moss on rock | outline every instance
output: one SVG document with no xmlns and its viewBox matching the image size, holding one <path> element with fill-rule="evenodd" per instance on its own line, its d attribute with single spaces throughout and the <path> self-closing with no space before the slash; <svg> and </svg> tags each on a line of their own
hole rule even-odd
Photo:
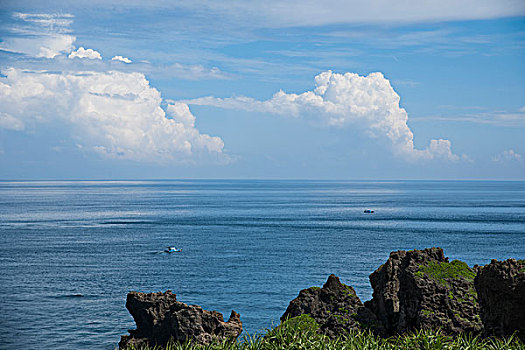
<svg viewBox="0 0 525 350">
<path fill-rule="evenodd" d="M 468 267 L 466 263 L 458 260 L 454 260 L 451 262 L 441 262 L 431 261 L 425 265 L 424 264 L 419 266 L 418 270 L 415 274 L 416 276 L 421 278 L 425 276 L 435 280 L 444 286 L 448 286 L 449 284 L 447 280 L 452 279 L 463 278 L 470 281 L 473 281 L 476 275 L 474 271 Z"/>
</svg>

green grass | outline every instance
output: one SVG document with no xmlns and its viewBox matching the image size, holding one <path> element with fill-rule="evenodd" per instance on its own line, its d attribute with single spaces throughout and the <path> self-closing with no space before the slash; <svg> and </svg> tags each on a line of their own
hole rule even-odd
<svg viewBox="0 0 525 350">
<path fill-rule="evenodd" d="M 467 334 L 454 337 L 444 335 L 437 331 L 420 331 L 400 336 L 383 339 L 366 330 L 350 332 L 336 339 L 331 339 L 317 332 L 319 328 L 318 324 L 308 315 L 302 315 L 286 321 L 274 328 L 267 330 L 265 335 L 245 336 L 236 341 L 229 341 L 215 342 L 207 346 L 197 346 L 190 343 L 180 344 L 169 343 L 165 350 L 275 350 L 279 349 L 302 350 L 310 349 L 315 350 L 333 350 L 337 349 L 360 350 L 407 350 L 411 349 L 426 350 L 440 349 L 449 350 L 456 349 L 467 350 L 510 350 L 525 349 L 525 344 L 516 337 L 510 337 L 505 339 L 489 338 L 483 338 Z M 136 349 L 130 346 L 127 350 L 160 350 L 160 347 Z"/>
</svg>

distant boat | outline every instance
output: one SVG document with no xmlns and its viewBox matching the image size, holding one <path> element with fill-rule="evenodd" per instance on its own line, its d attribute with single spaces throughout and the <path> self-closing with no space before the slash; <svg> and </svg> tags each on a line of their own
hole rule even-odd
<svg viewBox="0 0 525 350">
<path fill-rule="evenodd" d="M 364 213 L 374 213 L 374 210 L 366 209 L 365 208 Z"/>
<path fill-rule="evenodd" d="M 167 247 L 164 251 L 164 252 L 169 253 L 183 252 L 181 248 L 177 249 L 176 247 Z"/>
</svg>

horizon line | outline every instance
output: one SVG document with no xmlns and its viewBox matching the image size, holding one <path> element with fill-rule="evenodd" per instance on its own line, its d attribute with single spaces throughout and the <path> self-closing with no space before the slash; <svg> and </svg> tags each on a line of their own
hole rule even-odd
<svg viewBox="0 0 525 350">
<path fill-rule="evenodd" d="M 419 181 L 424 182 L 428 181 L 443 182 L 459 182 L 463 181 L 467 182 L 525 182 L 525 179 L 508 179 L 486 178 L 477 179 L 473 178 L 443 179 L 422 178 L 412 179 L 384 179 L 362 179 L 358 178 L 354 179 L 350 178 L 202 178 L 196 177 L 198 178 L 105 178 L 88 178 L 84 179 L 66 178 L 51 178 L 47 179 L 43 178 L 39 179 L 0 179 L 0 182 L 86 182 L 107 182 L 111 181 L 118 182 L 147 181 L 153 182 L 154 181 L 324 181 L 328 182 L 337 181 L 374 182 L 385 182 L 396 181 L 400 182 L 407 181 Z"/>
</svg>

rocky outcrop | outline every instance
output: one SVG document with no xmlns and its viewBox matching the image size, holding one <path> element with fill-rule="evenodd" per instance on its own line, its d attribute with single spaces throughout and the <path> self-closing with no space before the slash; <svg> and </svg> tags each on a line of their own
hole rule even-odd
<svg viewBox="0 0 525 350">
<path fill-rule="evenodd" d="M 440 329 L 447 334 L 456 334 L 462 332 L 470 332 L 477 333 L 481 331 L 482 327 L 474 282 L 475 272 L 464 263 L 457 260 L 449 262 L 441 248 L 429 248 L 431 249 L 392 252 L 388 260 L 370 276 L 370 281 L 373 288 L 373 299 L 364 304 L 377 316 L 380 323 L 384 328 L 384 335 L 392 335 L 418 329 Z"/>
<path fill-rule="evenodd" d="M 301 290 L 297 298 L 291 301 L 286 311 L 281 318 L 281 321 L 291 318 L 306 314 L 310 315 L 320 326 L 320 332 L 333 337 L 341 334 L 348 330 L 360 328 L 373 323 L 375 319 L 374 315 L 365 308 L 353 288 L 341 283 L 338 277 L 332 274 L 322 288 L 316 287 Z"/>
<path fill-rule="evenodd" d="M 223 315 L 216 311 L 207 311 L 196 305 L 187 305 L 176 300 L 176 295 L 169 291 L 165 292 L 149 293 L 130 292 L 127 297 L 126 307 L 136 322 L 137 330 L 129 330 L 130 336 L 122 336 L 119 345 L 121 349 L 132 345 L 138 348 L 145 346 L 165 346 L 170 339 L 180 343 L 190 340 L 197 344 L 204 345 L 208 344 L 213 340 L 234 339 L 239 336 L 242 331 L 242 323 L 239 315 L 233 310 L 228 322 L 224 322 Z"/>
<path fill-rule="evenodd" d="M 335 337 L 357 329 L 370 329 L 380 336 L 389 336 L 422 329 L 440 329 L 444 334 L 454 335 L 462 332 L 483 333 L 488 336 L 508 336 L 516 332 L 525 341 L 525 260 L 510 259 L 502 262 L 493 260 L 490 264 L 472 269 L 465 263 L 457 260 L 449 261 L 441 248 L 429 248 L 423 250 L 401 251 L 392 252 L 386 262 L 369 276 L 373 291 L 373 299 L 363 304 L 352 287 L 345 285 L 334 275 L 330 275 L 323 288 L 313 287 L 302 290 L 290 304 L 281 318 L 283 324 L 277 328 L 287 326 L 294 328 L 294 321 L 305 324 L 315 332 Z M 235 339 L 242 331 L 242 323 L 238 314 L 232 311 L 228 322 L 224 322 L 223 315 L 215 311 L 207 311 L 196 305 L 187 305 L 176 300 L 176 295 L 168 291 L 148 294 L 135 292 L 128 293 L 126 306 L 136 322 L 137 329 L 129 331 L 130 335 L 122 337 L 119 347 L 165 346 L 170 339 L 180 343 L 187 341 L 202 345 L 210 344 L 214 340 Z"/>
<path fill-rule="evenodd" d="M 517 331 L 520 338 L 525 339 L 525 260 L 518 261 L 513 259 L 503 261 L 492 260 L 491 263 L 480 268 L 475 280 L 475 285 L 479 298 L 480 310 L 481 318 L 483 322 L 485 335 L 508 336 Z"/>
</svg>

